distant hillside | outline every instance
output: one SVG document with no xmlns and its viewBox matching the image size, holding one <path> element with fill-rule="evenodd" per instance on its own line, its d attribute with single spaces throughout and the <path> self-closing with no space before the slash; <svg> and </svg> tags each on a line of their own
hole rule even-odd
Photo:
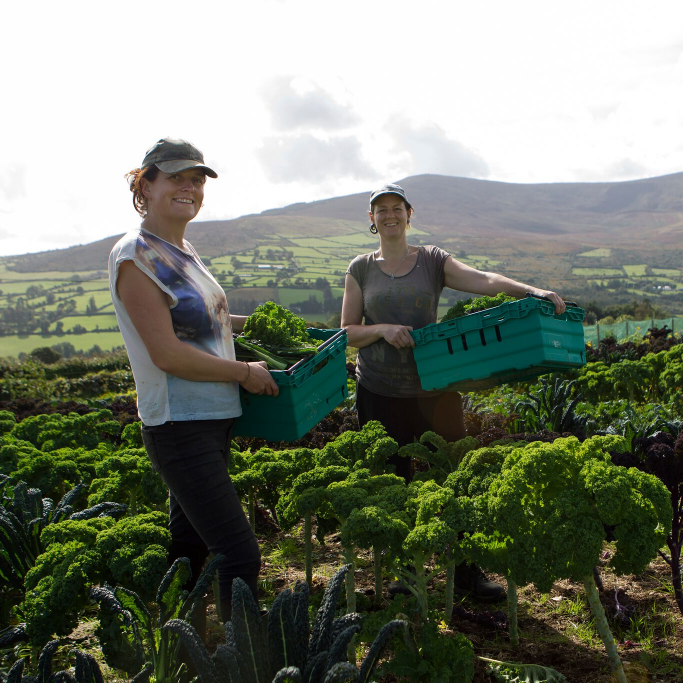
<svg viewBox="0 0 683 683">
<path fill-rule="evenodd" d="M 405 189 L 416 210 L 414 224 L 434 237 L 434 242 L 447 248 L 466 248 L 496 254 L 520 253 L 545 255 L 573 253 L 586 248 L 606 246 L 632 251 L 667 251 L 680 249 L 683 244 L 683 172 L 660 177 L 619 183 L 586 183 L 516 184 L 434 175 L 413 176 L 398 181 Z M 369 192 L 293 205 L 231 220 L 196 222 L 188 228 L 188 238 L 202 255 L 211 257 L 245 250 L 268 238 L 286 239 L 287 235 L 340 235 L 365 225 Z M 106 268 L 107 256 L 118 235 L 86 245 L 4 259 L 13 263 L 13 269 L 25 272 L 61 271 L 72 272 L 88 268 Z"/>
</svg>

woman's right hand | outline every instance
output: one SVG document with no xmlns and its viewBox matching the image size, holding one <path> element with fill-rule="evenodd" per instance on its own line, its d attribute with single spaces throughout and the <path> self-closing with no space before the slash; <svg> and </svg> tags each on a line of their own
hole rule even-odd
<svg viewBox="0 0 683 683">
<path fill-rule="evenodd" d="M 249 373 L 245 381 L 239 383 L 247 392 L 255 394 L 277 396 L 279 392 L 279 388 L 268 371 L 265 361 L 245 363 L 249 368 Z"/>
<path fill-rule="evenodd" d="M 382 335 L 385 340 L 394 347 L 399 349 L 404 348 L 411 348 L 415 347 L 415 342 L 409 332 L 413 330 L 412 326 L 394 325 L 387 324 L 383 326 Z"/>
</svg>

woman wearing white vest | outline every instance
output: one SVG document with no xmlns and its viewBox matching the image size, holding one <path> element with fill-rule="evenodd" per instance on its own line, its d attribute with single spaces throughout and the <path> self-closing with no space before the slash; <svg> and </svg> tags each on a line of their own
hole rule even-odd
<svg viewBox="0 0 683 683">
<path fill-rule="evenodd" d="M 219 572 L 220 602 L 223 619 L 229 620 L 232 579 L 242 577 L 257 597 L 257 579 L 261 563 L 259 548 L 227 472 L 232 426 L 241 413 L 238 384 L 251 393 L 277 395 L 279 389 L 262 363 L 236 362 L 232 338 L 233 329 L 241 331 L 245 317 L 230 315 L 225 294 L 184 236 L 187 224 L 197 216 L 203 201 L 206 178 L 218 175 L 204 163 L 203 153 L 186 141 L 167 138 L 158 141 L 146 154 L 141 166 L 127 174 L 135 208 L 142 217 L 140 226 L 126 234 L 113 248 L 109 260 L 110 291 L 135 378 L 144 444 L 153 465 L 167 484 L 170 494 L 171 560 L 181 556 L 190 557 L 195 581 L 209 551 L 225 555 L 229 561 Z"/>
</svg>

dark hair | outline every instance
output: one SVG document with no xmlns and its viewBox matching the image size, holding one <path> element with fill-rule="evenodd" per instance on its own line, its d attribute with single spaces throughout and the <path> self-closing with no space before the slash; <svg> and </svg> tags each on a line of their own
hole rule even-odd
<svg viewBox="0 0 683 683">
<path fill-rule="evenodd" d="M 136 168 L 125 175 L 129 185 L 130 190 L 133 194 L 133 204 L 136 211 L 143 217 L 147 214 L 147 201 L 142 190 L 141 183 L 143 179 L 153 182 L 156 178 L 159 172 L 159 167 L 152 165 L 144 169 Z"/>
</svg>

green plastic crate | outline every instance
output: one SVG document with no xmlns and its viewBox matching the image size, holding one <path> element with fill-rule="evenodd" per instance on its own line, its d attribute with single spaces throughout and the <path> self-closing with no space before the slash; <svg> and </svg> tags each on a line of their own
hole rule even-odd
<svg viewBox="0 0 683 683">
<path fill-rule="evenodd" d="M 466 391 L 486 389 L 506 382 L 523 381 L 550 372 L 584 365 L 586 361 L 583 330 L 584 310 L 575 305 L 568 305 L 564 314 L 556 316 L 554 305 L 549 301 L 536 298 L 527 298 L 440 323 L 431 324 L 410 333 L 415 341 L 414 355 L 422 387 L 426 390 L 444 389 Z"/>
<path fill-rule="evenodd" d="M 270 370 L 271 375 L 279 387 L 278 397 L 252 394 L 240 389 L 243 414 L 236 422 L 233 435 L 259 437 L 271 441 L 294 441 L 300 438 L 344 400 L 348 396 L 345 348 L 347 344 L 346 331 L 309 328 L 308 333 L 314 338 L 327 340 L 316 355 L 284 371 Z"/>
</svg>

